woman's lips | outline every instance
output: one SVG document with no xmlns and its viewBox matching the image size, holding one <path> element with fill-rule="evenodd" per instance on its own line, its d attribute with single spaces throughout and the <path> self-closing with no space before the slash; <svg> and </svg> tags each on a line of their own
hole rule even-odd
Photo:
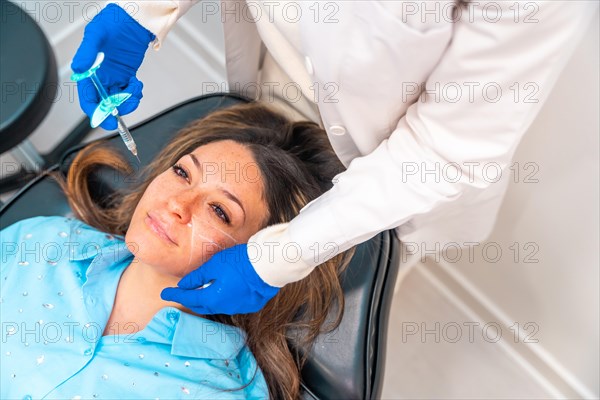
<svg viewBox="0 0 600 400">
<path fill-rule="evenodd" d="M 148 213 L 145 219 L 145 222 L 154 233 L 159 237 L 165 241 L 171 244 L 178 245 L 172 238 L 169 234 L 164 225 L 158 218 L 154 217 L 149 213 Z"/>
</svg>

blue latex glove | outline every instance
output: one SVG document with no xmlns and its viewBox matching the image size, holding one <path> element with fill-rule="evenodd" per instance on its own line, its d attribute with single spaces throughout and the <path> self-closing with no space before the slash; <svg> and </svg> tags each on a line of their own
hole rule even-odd
<svg viewBox="0 0 600 400">
<path fill-rule="evenodd" d="M 264 282 L 255 271 L 248 257 L 246 244 L 238 244 L 213 255 L 207 262 L 181 279 L 177 288 L 164 288 L 160 296 L 163 300 L 177 302 L 197 313 L 206 315 L 211 314 L 243 314 L 259 311 L 270 299 L 276 295 L 280 288 L 271 286 Z M 209 286 L 200 290 L 195 289 L 213 280 L 215 281 Z"/>
<path fill-rule="evenodd" d="M 149 43 L 155 39 L 155 35 L 150 32 L 136 21 L 124 10 L 116 4 L 110 3 L 87 24 L 82 42 L 72 61 L 71 67 L 74 72 L 79 73 L 87 71 L 93 64 L 96 59 L 98 52 L 105 52 L 105 57 L 103 63 L 96 73 L 109 95 L 120 92 L 132 93 L 131 97 L 118 108 L 119 114 L 124 115 L 136 110 L 142 97 L 143 83 L 136 78 L 136 73 L 142 62 Z M 78 81 L 78 91 L 81 108 L 90 118 L 101 99 L 90 78 Z M 117 129 L 117 122 L 115 116 L 109 116 L 100 126 L 105 129 L 112 130 Z"/>
</svg>

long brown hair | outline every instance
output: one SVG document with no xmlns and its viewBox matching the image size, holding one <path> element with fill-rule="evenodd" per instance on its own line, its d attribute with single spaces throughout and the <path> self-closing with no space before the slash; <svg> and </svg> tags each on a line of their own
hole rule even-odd
<svg viewBox="0 0 600 400">
<path fill-rule="evenodd" d="M 260 103 L 248 103 L 216 111 L 182 129 L 143 172 L 139 183 L 126 191 L 118 191 L 100 203 L 91 194 L 89 184 L 90 173 L 100 167 L 108 167 L 124 172 L 130 172 L 131 168 L 115 150 L 99 145 L 92 145 L 81 150 L 71 165 L 66 182 L 61 183 L 76 216 L 88 224 L 108 233 L 124 235 L 137 205 L 150 182 L 158 175 L 172 166 L 179 158 L 208 143 L 225 140 L 233 140 L 246 146 L 252 152 L 265 183 L 264 195 L 269 213 L 265 226 L 290 221 L 303 206 L 332 187 L 332 178 L 344 169 L 331 147 L 325 133 L 317 124 L 310 122 L 292 122 Z M 243 315 L 217 315 L 207 317 L 243 329 L 247 335 L 247 343 L 264 375 L 273 399 L 295 399 L 299 397 L 300 385 L 300 370 L 305 361 L 305 356 L 320 332 L 334 329 L 340 322 L 345 301 L 338 276 L 346 266 L 353 251 L 347 251 L 318 266 L 304 279 L 287 285 L 259 312 Z M 323 326 L 330 311 L 334 314 L 333 323 Z M 294 344 L 295 351 L 290 350 L 290 343 Z"/>
</svg>

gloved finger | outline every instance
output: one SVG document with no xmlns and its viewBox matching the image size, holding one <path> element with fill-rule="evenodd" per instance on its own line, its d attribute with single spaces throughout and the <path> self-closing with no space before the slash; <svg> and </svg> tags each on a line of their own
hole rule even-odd
<svg viewBox="0 0 600 400">
<path fill-rule="evenodd" d="M 182 289 L 194 289 L 199 287 L 207 283 L 212 279 L 205 275 L 207 271 L 206 267 L 207 265 L 206 263 L 204 266 L 196 269 L 197 270 L 192 271 L 183 277 L 178 283 L 178 287 Z"/>
<path fill-rule="evenodd" d="M 90 69 L 90 68 L 94 63 L 100 50 L 103 39 L 101 32 L 90 32 L 87 28 L 83 38 L 83 39 L 71 63 L 71 69 L 77 73 L 82 73 Z"/>
<path fill-rule="evenodd" d="M 133 95 L 118 107 L 119 115 L 126 115 L 134 111 L 138 107 L 143 96 L 142 92 L 143 88 L 143 83 L 136 78 L 137 77 L 132 77 L 129 82 L 129 85 L 125 88 L 124 92 L 130 93 Z"/>
<path fill-rule="evenodd" d="M 99 126 L 104 129 L 109 131 L 116 130 L 118 126 L 117 121 L 117 120 L 114 116 L 110 115 L 99 125 Z"/>
<path fill-rule="evenodd" d="M 166 301 L 173 301 L 181 304 L 189 308 L 193 308 L 195 310 L 201 308 L 207 313 L 211 314 L 213 313 L 207 303 L 206 293 L 202 291 L 206 289 L 200 291 L 196 290 L 186 290 L 178 288 L 168 287 L 162 290 L 161 294 L 161 298 Z"/>
</svg>

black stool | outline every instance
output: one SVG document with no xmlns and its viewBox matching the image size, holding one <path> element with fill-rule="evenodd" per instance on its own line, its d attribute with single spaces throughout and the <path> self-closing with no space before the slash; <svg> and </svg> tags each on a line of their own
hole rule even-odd
<svg viewBox="0 0 600 400">
<path fill-rule="evenodd" d="M 32 179 L 42 170 L 56 163 L 65 151 L 82 140 L 91 130 L 86 118 L 55 148 L 46 154 L 40 155 L 27 138 L 39 125 L 50 109 L 58 89 L 58 77 L 56 59 L 51 46 L 40 27 L 26 12 L 16 5 L 6 0 L 0 0 L 0 68 L 1 90 L 0 113 L 0 154 L 9 151 L 19 164 L 17 168 L 18 172 L 8 176 L 4 176 L 8 171 L 8 166 L 3 167 L 0 178 L 0 193 L 17 189 Z"/>
</svg>

